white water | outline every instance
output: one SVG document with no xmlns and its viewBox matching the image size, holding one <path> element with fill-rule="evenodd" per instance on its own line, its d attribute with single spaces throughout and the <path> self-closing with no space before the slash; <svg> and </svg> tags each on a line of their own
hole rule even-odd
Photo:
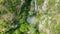
<svg viewBox="0 0 60 34">
<path fill-rule="evenodd" d="M 34 16 L 32 17 L 28 16 L 27 21 L 28 23 L 32 24 L 36 24 L 37 20 L 38 19 Z"/>
</svg>

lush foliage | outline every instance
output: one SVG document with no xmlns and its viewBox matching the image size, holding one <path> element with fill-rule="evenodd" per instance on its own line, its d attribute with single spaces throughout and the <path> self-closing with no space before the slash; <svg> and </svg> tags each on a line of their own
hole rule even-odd
<svg viewBox="0 0 60 34">
<path fill-rule="evenodd" d="M 60 34 L 60 0 L 4 0 L 0 0 L 0 34 Z M 34 2 L 36 1 L 36 3 Z"/>
</svg>

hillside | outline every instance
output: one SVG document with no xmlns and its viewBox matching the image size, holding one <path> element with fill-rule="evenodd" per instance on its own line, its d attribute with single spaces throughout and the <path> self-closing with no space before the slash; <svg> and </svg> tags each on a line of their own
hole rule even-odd
<svg viewBox="0 0 60 34">
<path fill-rule="evenodd" d="M 0 0 L 0 34 L 60 34 L 60 0 Z"/>
</svg>

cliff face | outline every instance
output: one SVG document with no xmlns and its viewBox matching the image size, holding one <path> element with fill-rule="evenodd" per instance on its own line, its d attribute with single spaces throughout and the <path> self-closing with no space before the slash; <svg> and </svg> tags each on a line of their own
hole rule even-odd
<svg viewBox="0 0 60 34">
<path fill-rule="evenodd" d="M 60 34 L 60 0 L 0 0 L 0 34 Z"/>
</svg>

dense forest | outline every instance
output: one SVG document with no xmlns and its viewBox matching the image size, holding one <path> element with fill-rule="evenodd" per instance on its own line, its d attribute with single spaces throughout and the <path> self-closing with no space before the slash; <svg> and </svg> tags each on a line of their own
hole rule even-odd
<svg viewBox="0 0 60 34">
<path fill-rule="evenodd" d="M 60 34 L 60 0 L 0 0 L 0 34 Z"/>
</svg>

